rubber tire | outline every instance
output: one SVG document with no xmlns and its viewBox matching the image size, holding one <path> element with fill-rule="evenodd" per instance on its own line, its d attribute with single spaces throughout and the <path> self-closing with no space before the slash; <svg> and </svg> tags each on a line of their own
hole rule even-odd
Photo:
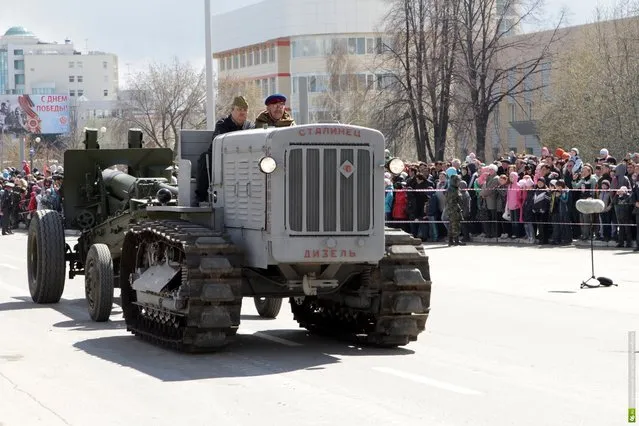
<svg viewBox="0 0 639 426">
<path fill-rule="evenodd" d="M 266 318 L 275 319 L 279 313 L 282 305 L 282 298 L 275 298 L 265 297 L 263 301 L 261 297 L 254 297 L 255 306 L 260 317 Z"/>
<path fill-rule="evenodd" d="M 103 322 L 108 321 L 112 310 L 114 291 L 114 283 L 113 262 L 109 248 L 104 244 L 93 244 L 89 249 L 85 263 L 85 296 L 87 300 L 89 314 L 92 320 L 98 322 Z M 94 301 L 93 306 L 89 300 L 89 294 L 88 287 L 92 284 L 93 297 Z M 95 282 L 91 282 L 92 276 L 94 269 L 96 275 Z"/>
<path fill-rule="evenodd" d="M 65 238 L 62 218 L 57 211 L 50 210 L 39 210 L 33 216 L 28 230 L 27 253 L 27 269 L 29 289 L 33 301 L 38 304 L 59 303 L 64 290 L 66 270 L 65 253 Z"/>
</svg>

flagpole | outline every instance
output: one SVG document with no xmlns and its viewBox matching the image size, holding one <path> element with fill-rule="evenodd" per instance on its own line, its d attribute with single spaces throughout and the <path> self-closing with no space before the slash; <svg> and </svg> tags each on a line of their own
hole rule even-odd
<svg viewBox="0 0 639 426">
<path fill-rule="evenodd" d="M 211 5 L 210 0 L 205 0 L 205 36 L 206 64 L 207 108 L 207 129 L 213 130 L 215 126 L 215 107 L 216 103 L 214 86 L 213 69 L 212 44 L 211 23 Z"/>
</svg>

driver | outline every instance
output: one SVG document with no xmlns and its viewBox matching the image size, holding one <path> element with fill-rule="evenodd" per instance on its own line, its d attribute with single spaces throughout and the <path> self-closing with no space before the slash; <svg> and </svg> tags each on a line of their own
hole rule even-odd
<svg viewBox="0 0 639 426">
<path fill-rule="evenodd" d="M 287 99 L 284 95 L 279 94 L 275 94 L 266 98 L 265 103 L 267 109 L 260 113 L 255 122 L 255 128 L 272 127 L 286 127 L 296 125 L 291 115 L 286 110 L 285 106 Z"/>
<path fill-rule="evenodd" d="M 212 139 L 221 134 L 254 128 L 253 124 L 247 119 L 249 106 L 246 100 L 243 96 L 234 97 L 231 113 L 225 118 L 220 120 L 216 123 Z M 198 203 L 208 201 L 208 189 L 211 177 L 207 168 L 207 158 L 209 167 L 212 168 L 212 142 L 208 150 L 201 155 L 198 161 L 198 168 L 196 194 Z"/>
</svg>

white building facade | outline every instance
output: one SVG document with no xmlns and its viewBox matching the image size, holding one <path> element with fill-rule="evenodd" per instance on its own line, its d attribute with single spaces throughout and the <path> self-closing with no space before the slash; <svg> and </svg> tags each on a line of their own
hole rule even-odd
<svg viewBox="0 0 639 426">
<path fill-rule="evenodd" d="M 62 44 L 41 42 L 34 34 L 22 27 L 12 27 L 0 37 L 0 94 L 11 95 L 32 94 L 36 95 L 57 94 L 67 94 L 71 99 L 81 97 L 94 101 L 116 101 L 118 86 L 118 59 L 116 55 L 102 52 L 94 52 L 82 53 L 76 50 L 69 39 Z"/>
<path fill-rule="evenodd" d="M 220 79 L 231 77 L 258 85 L 264 98 L 273 93 L 281 93 L 288 97 L 293 116 L 299 120 L 299 77 L 307 77 L 310 121 L 321 121 L 325 118 L 321 106 L 315 101 L 320 94 L 328 90 L 331 84 L 327 61 L 337 45 L 347 53 L 350 64 L 349 75 L 343 79 L 370 86 L 380 78 L 376 73 L 373 59 L 382 47 L 382 22 L 388 11 L 389 3 L 382 0 L 265 0 L 259 3 L 212 17 L 212 40 L 213 54 L 217 62 Z"/>
</svg>

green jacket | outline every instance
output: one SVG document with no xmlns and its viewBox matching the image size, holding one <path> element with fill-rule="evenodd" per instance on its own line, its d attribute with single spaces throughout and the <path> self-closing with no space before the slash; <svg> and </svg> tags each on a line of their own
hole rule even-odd
<svg viewBox="0 0 639 426">
<path fill-rule="evenodd" d="M 259 114 L 255 121 L 255 129 L 259 129 L 263 128 L 265 124 L 269 127 L 283 127 L 294 126 L 295 123 L 291 115 L 285 110 L 281 119 L 275 122 L 270 116 L 266 110 Z"/>
</svg>

